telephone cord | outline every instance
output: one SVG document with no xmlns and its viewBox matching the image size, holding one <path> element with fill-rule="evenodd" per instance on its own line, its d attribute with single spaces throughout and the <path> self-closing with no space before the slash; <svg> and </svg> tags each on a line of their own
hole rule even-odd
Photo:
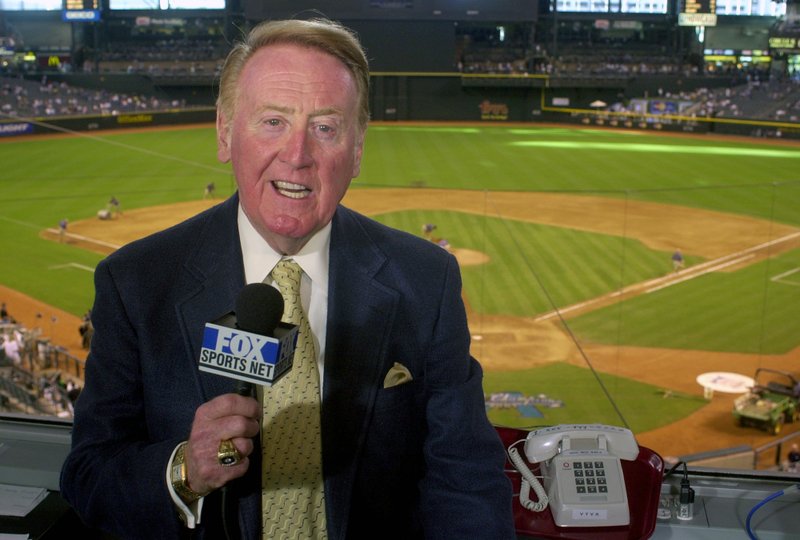
<svg viewBox="0 0 800 540">
<path fill-rule="evenodd" d="M 508 449 L 508 454 L 512 462 L 522 477 L 519 498 L 522 506 L 534 512 L 540 512 L 545 510 L 549 503 L 549 499 L 543 487 L 539 481 L 524 462 L 517 449 L 512 447 Z M 529 496 L 532 487 L 538 498 L 538 502 L 532 501 Z"/>
</svg>

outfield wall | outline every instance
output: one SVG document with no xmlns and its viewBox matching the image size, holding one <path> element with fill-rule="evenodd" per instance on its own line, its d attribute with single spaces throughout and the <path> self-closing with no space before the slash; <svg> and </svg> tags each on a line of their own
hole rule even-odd
<svg viewBox="0 0 800 540">
<path fill-rule="evenodd" d="M 215 108 L 200 108 L 186 110 L 173 110 L 102 116 L 82 115 L 71 117 L 62 117 L 9 120 L 0 121 L 0 137 L 7 137 L 27 135 L 37 135 L 121 129 L 175 126 L 199 123 L 215 122 Z"/>
</svg>

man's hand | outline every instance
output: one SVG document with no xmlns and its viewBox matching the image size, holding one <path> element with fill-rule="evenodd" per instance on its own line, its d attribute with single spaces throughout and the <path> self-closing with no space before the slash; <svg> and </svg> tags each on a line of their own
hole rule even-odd
<svg viewBox="0 0 800 540">
<path fill-rule="evenodd" d="M 231 480 L 243 476 L 249 468 L 249 456 L 254 448 L 253 437 L 259 433 L 262 408 L 259 402 L 253 398 L 232 393 L 219 396 L 201 405 L 196 411 L 185 454 L 189 488 L 196 492 L 205 494 L 221 487 Z M 230 439 L 242 456 L 240 463 L 230 466 L 221 466 L 217 458 L 217 454 L 221 440 Z"/>
</svg>

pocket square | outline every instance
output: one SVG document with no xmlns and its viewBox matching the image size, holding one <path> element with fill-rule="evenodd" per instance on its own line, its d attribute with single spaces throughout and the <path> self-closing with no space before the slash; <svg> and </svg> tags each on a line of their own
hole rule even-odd
<svg viewBox="0 0 800 540">
<path fill-rule="evenodd" d="M 395 362 L 386 375 L 384 381 L 384 388 L 389 388 L 403 384 L 411 381 L 413 378 L 409 370 L 402 364 Z"/>
</svg>

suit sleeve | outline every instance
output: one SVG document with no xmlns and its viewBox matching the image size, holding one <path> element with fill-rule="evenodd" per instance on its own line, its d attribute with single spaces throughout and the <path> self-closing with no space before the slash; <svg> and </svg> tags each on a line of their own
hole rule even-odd
<svg viewBox="0 0 800 540">
<path fill-rule="evenodd" d="M 98 264 L 95 274 L 96 297 L 92 312 L 92 319 L 95 329 L 91 351 L 86 363 L 85 385 L 76 404 L 71 450 L 63 466 L 61 478 L 61 493 L 87 525 L 107 531 L 124 533 L 127 537 L 150 538 L 178 537 L 181 526 L 165 481 L 165 472 L 171 453 L 181 439 L 154 440 L 149 433 L 145 409 L 144 385 L 137 330 L 129 315 L 129 309 L 107 263 Z M 127 299 L 136 298 L 135 293 L 127 292 Z"/>
<path fill-rule="evenodd" d="M 421 499 L 425 536 L 431 538 L 483 538 L 494 540 L 515 537 L 513 521 L 511 484 L 504 472 L 505 453 L 497 433 L 486 417 L 481 366 L 469 353 L 470 338 L 461 293 L 461 279 L 457 264 L 451 257 L 439 305 L 439 315 L 433 331 L 432 345 L 426 362 L 427 400 L 425 413 L 428 431 L 424 448 L 426 472 L 421 485 Z"/>
</svg>

